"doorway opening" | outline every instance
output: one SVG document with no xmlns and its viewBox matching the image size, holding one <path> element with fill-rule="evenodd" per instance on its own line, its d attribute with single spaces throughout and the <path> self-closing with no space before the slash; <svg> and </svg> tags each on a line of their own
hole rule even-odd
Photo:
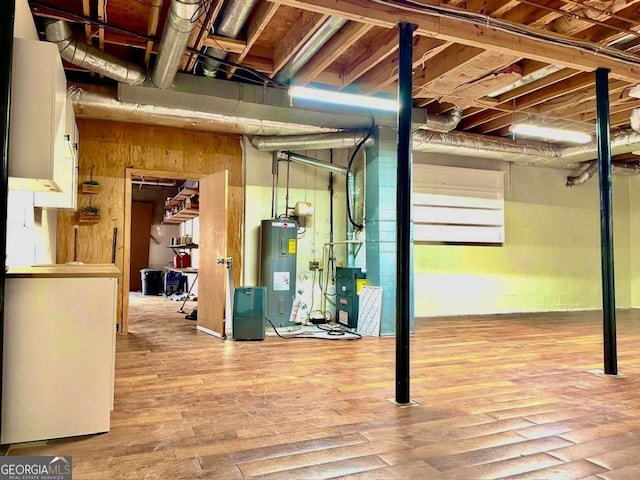
<svg viewBox="0 0 640 480">
<path fill-rule="evenodd" d="M 170 317 L 194 319 L 197 314 L 198 276 L 199 208 L 199 179 L 203 176 L 164 172 L 127 170 L 126 204 L 127 218 L 125 237 L 125 275 L 128 279 L 123 289 L 123 333 L 128 332 L 130 326 L 129 319 L 144 318 L 140 310 L 165 311 Z M 145 328 L 143 324 L 138 324 L 136 330 Z"/>
<path fill-rule="evenodd" d="M 224 263 L 220 264 L 217 260 L 227 258 L 227 216 L 228 172 L 224 171 L 209 175 L 178 172 L 162 172 L 127 168 L 125 192 L 125 226 L 122 298 L 122 333 L 129 333 L 129 307 L 144 303 L 129 300 L 159 297 L 169 290 L 169 294 L 191 291 L 191 296 L 182 296 L 183 303 L 167 301 L 167 308 L 174 310 L 177 318 L 182 318 L 192 311 L 194 294 L 198 296 L 198 317 L 195 323 L 197 330 L 220 337 L 224 336 L 225 294 L 226 287 Z"/>
</svg>

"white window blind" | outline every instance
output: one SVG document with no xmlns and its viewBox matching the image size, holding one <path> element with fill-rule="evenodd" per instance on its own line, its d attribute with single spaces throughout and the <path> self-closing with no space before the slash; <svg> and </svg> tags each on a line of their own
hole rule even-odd
<svg viewBox="0 0 640 480">
<path fill-rule="evenodd" d="M 499 244 L 504 243 L 504 172 L 453 167 L 413 164 L 413 202 L 414 242 L 437 242 Z"/>
</svg>

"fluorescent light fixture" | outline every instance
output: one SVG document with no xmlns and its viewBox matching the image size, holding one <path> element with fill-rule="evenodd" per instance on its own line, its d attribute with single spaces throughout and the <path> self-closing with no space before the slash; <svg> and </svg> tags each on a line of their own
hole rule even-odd
<svg viewBox="0 0 640 480">
<path fill-rule="evenodd" d="M 592 140 L 591 136 L 582 132 L 558 129 L 531 124 L 516 124 L 511 127 L 511 132 L 520 135 L 539 138 L 543 139 L 560 141 L 583 144 L 588 143 Z"/>
<path fill-rule="evenodd" d="M 298 86 L 293 86 L 289 88 L 288 92 L 291 97 L 318 101 L 342 105 L 358 107 L 379 110 L 394 111 L 398 111 L 398 103 L 396 100 L 384 99 L 376 97 L 339 92 L 320 89 Z"/>
</svg>

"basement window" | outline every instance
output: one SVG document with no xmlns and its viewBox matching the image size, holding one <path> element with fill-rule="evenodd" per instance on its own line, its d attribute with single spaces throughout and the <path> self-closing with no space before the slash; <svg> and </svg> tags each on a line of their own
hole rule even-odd
<svg viewBox="0 0 640 480">
<path fill-rule="evenodd" d="M 413 173 L 412 215 L 414 226 L 414 242 L 491 245 L 501 245 L 505 242 L 504 219 L 504 172 L 454 167 L 414 164 Z"/>
</svg>

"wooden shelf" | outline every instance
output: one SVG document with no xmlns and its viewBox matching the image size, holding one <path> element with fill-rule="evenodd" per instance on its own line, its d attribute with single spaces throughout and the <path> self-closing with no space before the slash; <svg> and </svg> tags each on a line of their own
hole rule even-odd
<svg viewBox="0 0 640 480">
<path fill-rule="evenodd" d="M 165 210 L 169 210 L 174 207 L 179 205 L 186 199 L 194 195 L 198 194 L 198 188 L 185 188 L 169 200 L 165 202 L 165 207 L 164 205 Z"/>
<path fill-rule="evenodd" d="M 81 184 L 81 192 L 82 194 L 86 194 L 93 195 L 99 193 L 101 190 L 101 185 L 87 184 L 82 183 L 84 184 Z"/>
<path fill-rule="evenodd" d="M 173 245 L 168 246 L 168 248 L 177 249 L 175 248 L 190 249 L 197 249 L 199 248 L 197 244 L 191 243 L 192 244 Z"/>
<path fill-rule="evenodd" d="M 100 222 L 101 218 L 101 214 L 97 214 L 80 212 L 78 214 L 78 223 L 80 223 L 91 224 Z"/>
<path fill-rule="evenodd" d="M 186 208 L 170 216 L 164 218 L 162 221 L 163 224 L 178 224 L 190 219 L 197 217 L 199 213 L 198 209 Z"/>
</svg>

